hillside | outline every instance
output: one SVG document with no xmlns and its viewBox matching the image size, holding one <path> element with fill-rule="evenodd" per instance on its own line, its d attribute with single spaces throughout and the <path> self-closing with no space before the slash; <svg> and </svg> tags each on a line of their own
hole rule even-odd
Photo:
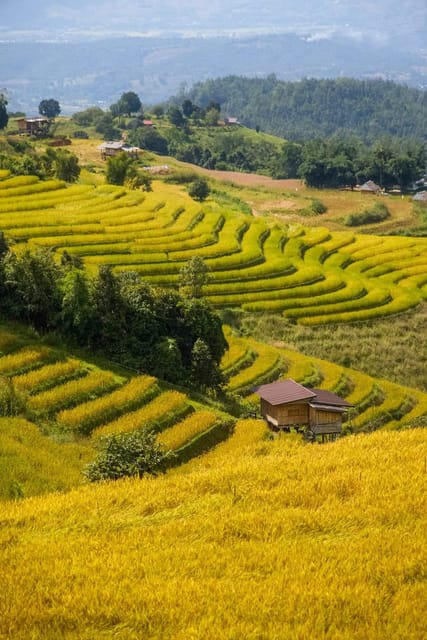
<svg viewBox="0 0 427 640">
<path fill-rule="evenodd" d="M 234 437 L 202 462 L 191 463 L 186 472 L 158 478 L 86 487 L 65 495 L 55 495 L 1 506 L 1 553 L 2 595 L 0 602 L 0 636 L 13 640 L 119 638 L 219 640 L 245 638 L 327 640 L 419 640 L 426 632 L 425 543 L 426 515 L 425 430 L 350 437 L 323 447 L 305 446 L 291 437 L 272 442 L 262 441 L 249 422 L 240 422 Z"/>
<path fill-rule="evenodd" d="M 130 191 L 111 185 L 78 184 L 69 186 L 58 180 L 39 181 L 33 176 L 11 177 L 4 171 L 0 181 L 0 228 L 18 252 L 23 248 L 51 247 L 59 258 L 63 251 L 83 259 L 86 268 L 93 273 L 101 265 L 109 265 L 115 270 L 136 271 L 151 284 L 166 286 L 177 286 L 181 267 L 196 254 L 204 259 L 209 270 L 209 281 L 202 292 L 217 309 L 239 307 L 248 311 L 274 311 L 302 324 L 313 325 L 371 319 L 402 312 L 417 306 L 426 298 L 426 275 L 427 243 L 425 238 L 381 237 L 357 234 L 352 231 L 334 232 L 323 226 L 312 228 L 289 222 L 248 215 L 240 200 L 220 195 L 199 203 L 190 198 L 184 186 L 154 181 L 152 192 Z"/>
<path fill-rule="evenodd" d="M 365 140 L 371 140 L 387 134 L 399 137 L 412 136 L 424 139 L 426 134 L 425 123 L 427 119 L 427 92 L 380 80 L 359 80 L 348 78 L 340 78 L 335 80 L 315 79 L 306 79 L 296 82 L 284 82 L 273 75 L 266 78 L 251 78 L 231 76 L 198 83 L 184 95 L 202 106 L 212 100 L 218 101 L 226 115 L 237 115 L 242 123 L 251 128 L 259 127 L 264 131 L 292 140 L 309 140 L 345 130 L 354 134 Z M 183 94 L 176 101 L 182 102 Z"/>
<path fill-rule="evenodd" d="M 28 332 L 21 332 L 9 325 L 0 327 L 0 400 L 5 378 L 11 384 L 21 404 L 16 416 L 0 418 L 0 500 L 17 499 L 54 491 L 65 491 L 84 483 L 83 469 L 96 457 L 100 437 L 114 433 L 132 432 L 142 427 L 149 427 L 158 433 L 157 439 L 165 448 L 174 450 L 177 456 L 172 464 L 177 465 L 203 454 L 222 441 L 230 439 L 235 421 L 233 414 L 259 414 L 259 398 L 253 394 L 253 386 L 288 376 L 304 385 L 334 391 L 353 405 L 343 429 L 346 434 L 368 432 L 379 429 L 393 430 L 424 424 L 427 411 L 427 390 L 393 382 L 382 376 L 374 377 L 360 371 L 328 362 L 312 355 L 304 355 L 284 344 L 276 346 L 258 341 L 225 328 L 229 347 L 220 365 L 227 380 L 228 396 L 216 402 L 176 390 L 151 376 L 120 368 L 107 361 L 102 364 L 78 356 L 70 350 L 47 345 Z M 255 435 L 265 432 L 264 421 L 253 420 L 250 428 Z M 351 350 L 343 344 L 342 353 L 348 358 Z"/>
</svg>

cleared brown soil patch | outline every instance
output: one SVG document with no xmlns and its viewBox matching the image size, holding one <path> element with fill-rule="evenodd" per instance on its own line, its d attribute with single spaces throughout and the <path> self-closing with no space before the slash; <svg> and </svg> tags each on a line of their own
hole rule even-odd
<svg viewBox="0 0 427 640">
<path fill-rule="evenodd" d="M 197 168 L 198 171 L 214 179 L 229 181 L 242 186 L 255 187 L 264 187 L 268 189 L 275 189 L 283 191 L 302 189 L 304 186 L 302 181 L 298 179 L 279 179 L 277 180 L 270 177 L 257 174 L 227 171 L 212 170 Z"/>
</svg>

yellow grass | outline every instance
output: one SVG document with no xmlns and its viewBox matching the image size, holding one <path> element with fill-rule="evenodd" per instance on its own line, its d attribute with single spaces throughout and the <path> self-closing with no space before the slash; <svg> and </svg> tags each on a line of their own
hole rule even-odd
<svg viewBox="0 0 427 640">
<path fill-rule="evenodd" d="M 77 443 L 58 443 L 41 433 L 37 426 L 21 418 L 0 418 L 0 500 L 17 498 L 21 496 L 31 496 L 43 493 L 66 490 L 83 483 L 82 468 L 95 456 L 93 448 L 82 442 Z"/>
<path fill-rule="evenodd" d="M 427 521 L 425 454 L 427 439 L 425 429 L 401 433 L 392 432 L 352 437 L 324 446 L 303 445 L 291 437 L 249 445 L 218 458 L 217 464 L 157 478 L 85 487 L 66 495 L 55 495 L 2 506 L 0 571 L 2 578 L 2 596 L 0 600 L 0 637 L 16 640 L 119 638 L 129 640 L 256 640 L 419 640 L 425 636 L 427 613 L 426 553 L 425 536 Z"/>
</svg>

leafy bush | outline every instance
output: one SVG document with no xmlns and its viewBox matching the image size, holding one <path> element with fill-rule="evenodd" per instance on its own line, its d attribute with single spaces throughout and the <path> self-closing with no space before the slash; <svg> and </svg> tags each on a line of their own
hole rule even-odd
<svg viewBox="0 0 427 640">
<path fill-rule="evenodd" d="M 316 198 L 314 198 L 311 205 L 311 209 L 314 214 L 319 215 L 327 212 L 327 206 L 320 200 Z"/>
<path fill-rule="evenodd" d="M 189 184 L 193 182 L 198 179 L 198 175 L 195 171 L 189 170 L 181 170 L 179 171 L 175 171 L 169 175 L 167 175 L 164 179 L 165 182 L 173 184 Z"/>
<path fill-rule="evenodd" d="M 188 189 L 188 194 L 195 200 L 201 202 L 205 200 L 208 196 L 210 192 L 209 186 L 205 178 L 199 178 L 191 183 Z"/>
<path fill-rule="evenodd" d="M 101 450 L 95 460 L 87 466 L 84 472 L 89 481 L 93 482 L 105 480 L 115 480 L 125 477 L 141 477 L 145 474 L 155 475 L 165 470 L 166 463 L 173 455 L 171 451 L 164 452 L 156 440 L 156 433 L 143 429 L 129 433 L 121 433 L 101 438 Z"/>
<path fill-rule="evenodd" d="M 361 212 L 350 214 L 345 220 L 346 226 L 351 226 L 351 227 L 380 222 L 390 217 L 390 213 L 386 205 L 381 202 L 376 202 L 373 206 Z"/>
</svg>

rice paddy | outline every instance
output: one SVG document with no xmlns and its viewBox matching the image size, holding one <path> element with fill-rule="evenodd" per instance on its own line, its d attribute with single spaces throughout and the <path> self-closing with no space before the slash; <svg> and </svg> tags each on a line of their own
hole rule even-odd
<svg viewBox="0 0 427 640">
<path fill-rule="evenodd" d="M 82 258 L 87 269 L 94 272 L 100 264 L 110 264 L 115 270 L 137 270 L 147 281 L 164 286 L 177 286 L 180 270 L 187 260 L 196 255 L 202 257 L 209 269 L 209 281 L 203 292 L 216 308 L 239 307 L 248 311 L 269 311 L 282 314 L 300 324 L 319 325 L 337 322 L 353 322 L 392 315 L 415 307 L 427 298 L 427 238 L 378 237 L 317 227 L 310 229 L 297 224 L 279 224 L 232 210 L 211 200 L 201 204 L 193 201 L 182 187 L 155 182 L 151 193 L 127 192 L 122 187 L 85 185 L 66 186 L 59 181 L 40 181 L 32 176 L 21 179 L 2 176 L 0 193 L 0 228 L 16 250 L 42 246 L 51 248 L 59 255 L 65 250 Z"/>
</svg>

